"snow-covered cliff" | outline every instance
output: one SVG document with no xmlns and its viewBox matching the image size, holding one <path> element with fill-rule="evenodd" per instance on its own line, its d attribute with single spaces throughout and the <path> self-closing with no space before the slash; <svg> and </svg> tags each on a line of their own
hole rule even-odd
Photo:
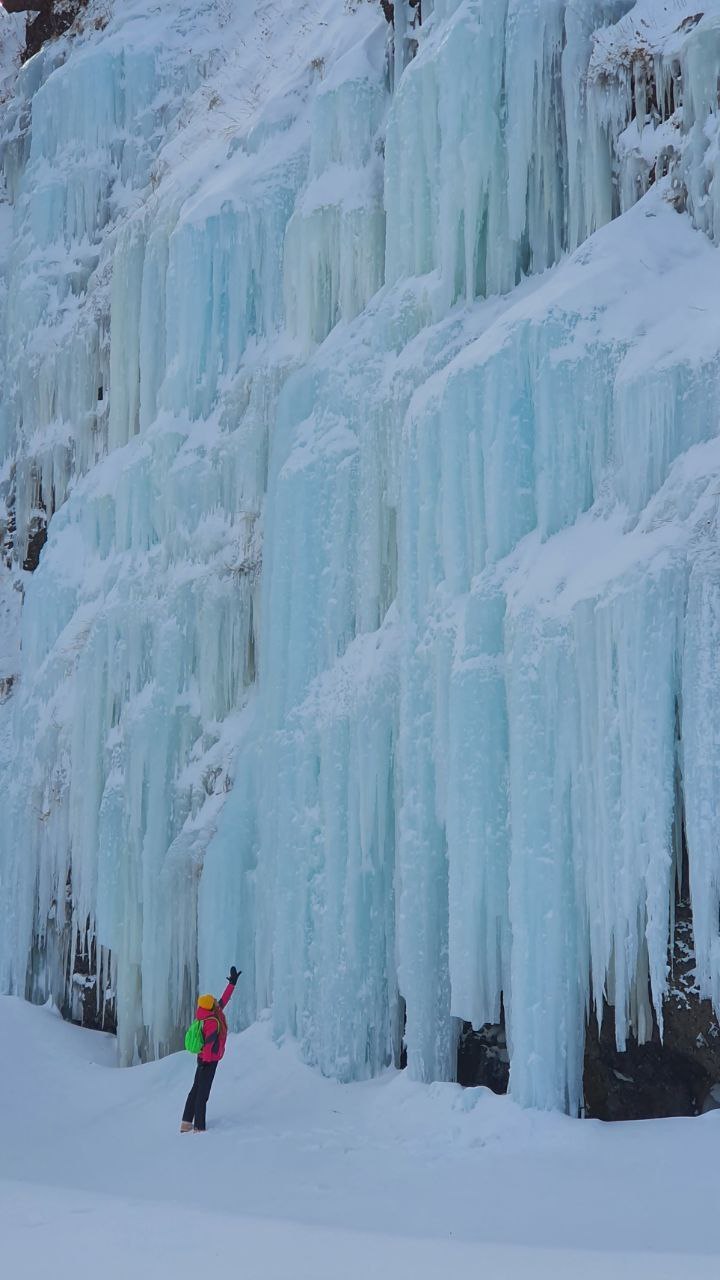
<svg viewBox="0 0 720 1280">
<path fill-rule="evenodd" d="M 507 1021 L 511 1091 L 525 1104 L 578 1109 L 587 1008 L 613 1004 L 618 1044 L 661 1020 L 676 879 L 688 861 L 700 992 L 720 1006 L 720 744 L 718 487 L 720 382 L 718 120 L 720 5 L 651 0 L 424 0 L 422 28 L 397 0 L 395 38 L 372 0 L 184 0 L 166 7 L 92 0 L 78 28 L 24 65 L 3 112 L 0 220 L 0 531 L 2 535 L 0 677 L 0 989 L 67 1000 L 75 950 L 86 947 L 114 1001 L 123 1060 L 174 1047 L 198 982 L 217 987 L 230 957 L 245 971 L 235 1016 L 245 1023 L 271 1004 L 276 1032 L 297 1034 L 309 1060 L 345 1080 L 376 1072 L 406 1045 L 408 1068 L 420 1079 L 453 1078 L 458 1024 Z"/>
</svg>

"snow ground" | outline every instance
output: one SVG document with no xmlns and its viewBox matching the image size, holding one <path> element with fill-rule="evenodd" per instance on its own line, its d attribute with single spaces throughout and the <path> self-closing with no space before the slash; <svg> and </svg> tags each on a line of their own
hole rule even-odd
<svg viewBox="0 0 720 1280">
<path fill-rule="evenodd" d="M 428 1280 L 464 1273 L 509 1280 L 710 1280 L 720 1274 L 720 1243 L 716 1223 L 720 1110 L 701 1118 L 608 1125 L 518 1109 L 510 1100 L 448 1084 L 418 1085 L 396 1071 L 364 1084 L 338 1085 L 300 1063 L 295 1045 L 274 1046 L 266 1021 L 231 1039 L 211 1099 L 207 1136 L 179 1136 L 179 1115 L 194 1065 L 185 1052 L 129 1070 L 115 1069 L 114 1039 L 66 1025 L 54 1012 L 3 996 L 0 1001 L 0 1069 L 5 1107 L 0 1155 L 0 1233 L 4 1275 L 19 1280 L 67 1280 L 78 1275 L 185 1280 L 212 1270 L 247 1280 L 362 1280 L 375 1276 Z"/>
</svg>

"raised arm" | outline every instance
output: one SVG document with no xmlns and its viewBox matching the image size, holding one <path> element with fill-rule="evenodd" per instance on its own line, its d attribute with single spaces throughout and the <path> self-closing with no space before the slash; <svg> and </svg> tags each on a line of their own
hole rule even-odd
<svg viewBox="0 0 720 1280">
<path fill-rule="evenodd" d="M 236 984 L 241 972 L 233 965 L 230 970 L 228 980 L 228 984 L 219 1001 L 220 1006 L 223 1010 L 228 1003 L 234 991 Z"/>
</svg>

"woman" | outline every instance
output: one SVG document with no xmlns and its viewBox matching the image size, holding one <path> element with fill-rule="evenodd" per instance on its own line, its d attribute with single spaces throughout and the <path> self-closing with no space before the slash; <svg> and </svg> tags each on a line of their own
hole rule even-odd
<svg viewBox="0 0 720 1280">
<path fill-rule="evenodd" d="M 179 1132 L 204 1132 L 206 1128 L 206 1107 L 218 1063 L 224 1055 L 227 1035 L 227 1023 L 223 1012 L 231 997 L 240 974 L 236 967 L 232 965 L 228 979 L 228 985 L 218 1002 L 212 995 L 204 995 L 199 998 L 195 1017 L 201 1024 L 203 1046 L 198 1056 L 194 1081 L 186 1102 Z"/>
</svg>

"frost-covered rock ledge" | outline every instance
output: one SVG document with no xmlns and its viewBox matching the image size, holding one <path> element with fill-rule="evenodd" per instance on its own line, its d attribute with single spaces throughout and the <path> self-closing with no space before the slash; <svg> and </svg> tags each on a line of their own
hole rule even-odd
<svg viewBox="0 0 720 1280">
<path fill-rule="evenodd" d="M 99 1020 L 116 1020 L 123 1062 L 176 1047 L 197 984 L 217 986 L 230 954 L 244 970 L 240 1023 L 270 1004 L 276 1033 L 297 1035 L 308 1060 L 344 1080 L 375 1073 L 394 1058 L 420 1079 L 455 1077 L 458 1028 L 506 1022 L 511 1091 L 524 1104 L 579 1110 L 588 1009 L 607 1007 L 618 1047 L 662 1027 L 677 881 L 691 893 L 698 996 L 720 1005 L 720 854 L 718 849 L 720 570 L 717 541 L 720 364 L 717 145 L 720 5 L 642 0 L 424 0 L 422 28 L 396 3 L 395 40 L 379 5 L 369 0 L 182 0 L 170 6 L 90 0 L 80 25 L 24 65 L 3 108 L 0 142 L 0 574 L 0 989 L 58 1001 L 79 1017 L 93 991 Z"/>
</svg>

